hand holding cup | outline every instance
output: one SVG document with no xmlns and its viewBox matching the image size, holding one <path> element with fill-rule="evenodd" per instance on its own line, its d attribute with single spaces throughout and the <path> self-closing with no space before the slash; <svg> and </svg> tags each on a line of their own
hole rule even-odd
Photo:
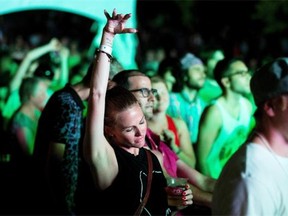
<svg viewBox="0 0 288 216">
<path fill-rule="evenodd" d="M 171 206 L 178 207 L 178 209 L 182 209 L 193 203 L 192 199 L 193 197 L 192 192 L 186 178 L 174 178 L 171 177 L 167 178 L 167 185 L 166 190 L 168 197 L 168 204 Z"/>
</svg>

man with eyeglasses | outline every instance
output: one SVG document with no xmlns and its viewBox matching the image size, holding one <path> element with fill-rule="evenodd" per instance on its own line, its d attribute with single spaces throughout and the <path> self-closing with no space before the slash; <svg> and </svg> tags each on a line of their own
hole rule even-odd
<svg viewBox="0 0 288 216">
<path fill-rule="evenodd" d="M 154 133 L 147 127 L 146 142 L 148 150 L 149 149 L 156 155 L 159 160 L 164 172 L 167 176 L 188 178 L 193 192 L 193 202 L 203 207 L 198 209 L 203 209 L 210 212 L 210 207 L 212 199 L 212 193 L 214 188 L 215 180 L 203 175 L 194 169 L 193 169 L 180 159 L 178 157 L 165 143 L 160 140 L 160 136 Z M 157 96 L 157 90 L 151 88 L 151 82 L 149 77 L 137 70 L 125 70 L 116 74 L 112 79 L 112 81 L 121 86 L 131 91 L 140 103 L 142 109 L 146 119 L 152 118 L 153 114 L 153 107 L 155 99 L 155 96 Z"/>
<path fill-rule="evenodd" d="M 137 95 L 137 94 L 142 96 L 142 98 L 147 98 L 149 102 L 148 106 L 146 107 L 150 110 L 151 103 L 152 99 L 152 97 L 154 101 L 154 97 L 157 96 L 158 92 L 157 94 L 157 89 L 140 88 L 136 89 L 133 89 L 129 91 L 131 92 L 135 95 Z M 150 114 L 150 112 L 149 112 L 144 115 L 148 117 L 150 117 L 148 118 L 152 117 Z M 141 98 L 137 97 L 139 100 L 140 102 L 141 100 Z"/>
<path fill-rule="evenodd" d="M 197 147 L 198 169 L 204 174 L 217 179 L 227 161 L 246 139 L 253 125 L 251 120 L 253 113 L 253 108 L 251 103 L 244 95 L 250 94 L 250 87 L 249 85 L 251 76 L 246 65 L 241 59 L 235 58 L 226 58 L 218 62 L 214 70 L 214 75 L 215 79 L 221 88 L 223 93 L 210 105 L 205 109 L 199 125 L 199 133 Z"/>
<path fill-rule="evenodd" d="M 157 89 L 152 89 L 150 90 L 146 88 L 142 88 L 138 89 L 134 89 L 129 91 L 132 92 L 139 92 L 137 91 L 141 92 L 142 96 L 145 97 L 149 97 L 150 95 L 151 94 L 156 95 L 157 93 Z"/>
<path fill-rule="evenodd" d="M 213 215 L 250 215 L 254 216 L 259 215 L 288 215 L 288 192 L 287 188 L 288 174 L 288 142 L 287 138 L 288 132 L 288 58 L 281 57 L 268 62 L 256 70 L 252 77 L 250 85 L 252 93 L 257 109 L 255 113 L 256 125 L 248 140 L 237 151 L 226 164 L 219 178 L 215 187 L 215 192 L 213 196 L 212 209 Z"/>
<path fill-rule="evenodd" d="M 138 100 L 141 106 L 143 111 L 146 118 L 151 118 L 153 114 L 153 106 L 155 98 L 154 96 L 158 93 L 156 89 L 151 89 L 151 85 L 150 78 L 148 77 L 144 74 L 136 70 L 131 69 L 133 70 L 124 70 L 116 74 L 112 79 L 112 81 L 121 86 L 131 91 L 135 96 Z"/>
</svg>

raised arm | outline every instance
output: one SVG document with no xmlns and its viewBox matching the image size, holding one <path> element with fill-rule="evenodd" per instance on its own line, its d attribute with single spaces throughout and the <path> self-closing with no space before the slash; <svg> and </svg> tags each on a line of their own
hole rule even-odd
<svg viewBox="0 0 288 216">
<path fill-rule="evenodd" d="M 9 91 L 12 92 L 15 90 L 19 89 L 20 86 L 22 82 L 22 80 L 27 73 L 30 66 L 33 61 L 50 52 L 59 50 L 61 45 L 57 38 L 53 38 L 49 43 L 42 46 L 36 48 L 30 51 L 29 52 L 22 61 L 15 75 L 11 81 L 9 85 Z"/>
<path fill-rule="evenodd" d="M 52 82 L 51 87 L 54 91 L 56 91 L 65 86 L 69 79 L 69 75 L 68 60 L 70 54 L 70 50 L 67 47 L 61 46 L 61 48 L 59 51 L 60 62 L 60 66 L 55 70 L 55 77 Z"/>
<path fill-rule="evenodd" d="M 104 27 L 99 51 L 94 61 L 94 66 L 91 83 L 89 100 L 88 103 L 88 112 L 86 124 L 86 128 L 84 142 L 84 156 L 89 165 L 95 182 L 95 186 L 102 190 L 110 186 L 118 173 L 118 165 L 114 151 L 104 136 L 104 123 L 105 101 L 106 91 L 108 82 L 110 66 L 110 55 L 112 51 L 112 47 L 115 34 L 126 33 L 135 33 L 137 30 L 130 28 L 125 28 L 125 24 L 132 14 L 117 14 L 115 9 L 114 9 L 111 17 L 106 10 L 104 12 L 107 19 L 107 23 Z"/>
</svg>

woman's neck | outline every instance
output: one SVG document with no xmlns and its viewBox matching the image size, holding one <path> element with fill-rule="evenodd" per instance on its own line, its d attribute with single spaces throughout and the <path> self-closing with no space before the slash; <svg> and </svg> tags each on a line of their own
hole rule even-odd
<svg viewBox="0 0 288 216">
<path fill-rule="evenodd" d="M 139 150 L 139 148 L 131 147 L 130 148 L 122 147 L 123 149 L 131 154 L 134 154 L 132 155 L 137 156 L 139 153 L 140 148 Z"/>
</svg>

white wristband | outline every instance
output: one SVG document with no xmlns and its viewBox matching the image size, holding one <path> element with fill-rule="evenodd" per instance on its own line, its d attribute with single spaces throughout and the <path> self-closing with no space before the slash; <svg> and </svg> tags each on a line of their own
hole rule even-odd
<svg viewBox="0 0 288 216">
<path fill-rule="evenodd" d="M 101 45 L 99 49 L 99 50 L 104 52 L 110 55 L 112 54 L 112 47 L 105 45 Z"/>
</svg>

